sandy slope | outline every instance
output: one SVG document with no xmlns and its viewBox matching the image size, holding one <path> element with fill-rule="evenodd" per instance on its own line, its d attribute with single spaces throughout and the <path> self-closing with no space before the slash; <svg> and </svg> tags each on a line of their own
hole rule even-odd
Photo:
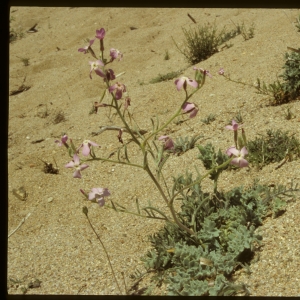
<svg viewBox="0 0 300 300">
<path fill-rule="evenodd" d="M 245 42 L 240 35 L 232 40 L 233 46 L 196 65 L 209 70 L 213 76 L 193 99 L 201 109 L 198 116 L 187 125 L 168 127 L 173 138 L 200 133 L 204 135 L 203 143 L 210 141 L 218 148 L 225 149 L 232 145 L 232 134 L 223 127 L 241 110 L 248 140 L 270 128 L 290 130 L 300 139 L 299 122 L 300 102 L 274 107 L 265 106 L 268 102 L 252 88 L 227 82 L 216 73 L 222 66 L 235 79 L 253 83 L 258 77 L 265 82 L 273 82 L 281 72 L 287 46 L 299 48 L 299 36 L 292 23 L 299 14 L 299 10 L 225 9 L 139 9 L 117 8 L 67 8 L 12 7 L 11 14 L 15 20 L 10 24 L 15 30 L 25 32 L 24 37 L 10 44 L 10 91 L 17 89 L 23 83 L 32 88 L 9 98 L 9 142 L 8 155 L 9 185 L 9 232 L 15 229 L 27 214 L 32 213 L 22 226 L 8 239 L 8 293 L 22 293 L 22 286 L 37 278 L 42 282 L 39 288 L 28 289 L 27 294 L 118 294 L 106 257 L 81 210 L 83 205 L 88 205 L 90 217 L 108 250 L 119 281 L 123 270 L 128 286 L 131 282 L 129 277 L 136 269 L 144 270 L 139 258 L 150 248 L 147 237 L 163 225 L 158 221 L 144 220 L 124 214 L 119 214 L 84 201 L 79 189 L 89 190 L 94 186 L 108 187 L 112 194 L 111 199 L 134 210 L 136 197 L 144 204 L 149 200 L 163 208 L 163 203 L 153 184 L 140 169 L 134 169 L 121 165 L 90 163 L 81 180 L 72 178 L 73 171 L 63 167 L 70 160 L 64 149 L 53 143 L 64 131 L 78 146 L 85 139 L 91 139 L 102 146 L 97 153 L 106 156 L 119 146 L 115 131 L 109 131 L 92 138 L 91 132 L 99 130 L 99 126 L 121 124 L 115 117 L 108 119 L 108 110 L 100 109 L 98 114 L 89 115 L 91 104 L 98 99 L 104 87 L 102 80 L 94 74 L 90 81 L 88 61 L 94 58 L 76 51 L 86 44 L 84 38 L 93 38 L 96 29 L 106 28 L 105 47 L 106 56 L 111 47 L 119 49 L 124 55 L 123 60 L 110 65 L 116 74 L 127 71 L 119 80 L 127 86 L 132 101 L 130 108 L 142 129 L 151 130 L 150 117 L 157 115 L 163 122 L 184 100 L 183 92 L 177 92 L 173 80 L 155 84 L 148 84 L 155 76 L 186 68 L 187 64 L 183 57 L 176 49 L 171 36 L 181 45 L 183 41 L 182 27 L 195 26 L 187 16 L 189 12 L 200 24 L 216 22 L 218 28 L 233 29 L 233 23 L 244 23 L 248 26 L 255 25 L 255 37 Z M 286 213 L 276 220 L 268 219 L 260 229 L 264 237 L 265 245 L 259 262 L 253 265 L 253 272 L 249 278 L 244 274 L 238 279 L 248 283 L 252 295 L 272 295 L 293 296 L 300 295 L 300 258 L 298 253 L 300 236 L 300 208 L 298 195 L 296 202 L 289 204 Z M 241 184 L 249 185 L 255 177 L 266 183 L 300 183 L 299 160 L 287 163 L 276 171 L 273 164 L 260 171 L 253 169 L 224 173 L 220 179 L 220 187 L 226 190 Z M 194 170 L 193 164 L 197 163 L 203 169 L 196 157 L 199 150 L 195 149 L 182 156 L 170 159 L 165 172 L 170 176 Z M 60 170 L 59 175 L 45 174 L 42 170 L 44 164 L 37 158 L 57 163 Z M 25 201 L 18 200 L 11 191 L 23 186 L 29 194 Z M 211 113 L 216 114 L 216 121 L 207 126 L 201 121 Z M 283 114 L 289 106 L 297 118 L 286 121 Z M 141 162 L 138 152 L 130 143 L 132 161 Z M 60 113 L 65 116 L 66 121 L 55 124 L 55 117 Z M 184 76 L 193 76 L 192 67 L 184 71 Z M 25 33 L 36 23 L 37 33 Z M 24 66 L 20 58 L 29 58 L 29 66 Z M 211 189 L 209 180 L 203 182 L 204 188 Z M 171 60 L 163 60 L 167 49 Z M 13 284 L 10 279 L 19 280 L 19 284 Z M 95 43 L 94 49 L 98 54 L 99 46 Z M 124 135 L 124 141 L 128 141 L 128 135 Z M 31 143 L 43 139 L 40 143 Z"/>
</svg>

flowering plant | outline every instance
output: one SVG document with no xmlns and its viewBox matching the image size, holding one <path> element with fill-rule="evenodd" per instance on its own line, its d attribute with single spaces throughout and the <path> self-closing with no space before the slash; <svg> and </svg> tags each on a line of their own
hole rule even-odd
<svg viewBox="0 0 300 300">
<path fill-rule="evenodd" d="M 85 162 L 102 161 L 118 164 L 124 164 L 136 168 L 143 169 L 151 178 L 170 212 L 169 216 L 160 210 L 152 206 L 140 209 L 137 201 L 137 212 L 117 208 L 112 200 L 112 206 L 106 205 L 105 198 L 114 194 L 106 187 L 93 187 L 88 195 L 83 189 L 79 190 L 89 201 L 96 202 L 101 208 L 105 205 L 115 210 L 130 213 L 145 218 L 153 218 L 173 223 L 196 240 L 198 245 L 204 249 L 204 245 L 201 239 L 196 238 L 195 228 L 184 225 L 179 217 L 174 205 L 174 201 L 178 195 L 199 183 L 206 177 L 215 174 L 215 191 L 216 189 L 216 182 L 221 172 L 230 164 L 245 168 L 249 164 L 245 158 L 248 153 L 246 147 L 246 138 L 243 130 L 242 141 L 238 146 L 237 132 L 240 127 L 233 119 L 232 126 L 226 126 L 226 128 L 234 131 L 234 139 L 235 145 L 226 150 L 223 155 L 227 154 L 220 164 L 216 159 L 206 174 L 178 189 L 169 188 L 161 175 L 163 167 L 169 156 L 175 153 L 172 137 L 164 135 L 158 137 L 167 126 L 178 116 L 188 115 L 187 121 L 195 117 L 199 111 L 199 105 L 189 101 L 204 85 L 206 76 L 212 77 L 209 71 L 201 68 L 194 67 L 195 75 L 193 79 L 184 76 L 179 78 L 174 82 L 178 92 L 183 94 L 183 99 L 171 117 L 161 125 L 157 124 L 149 131 L 136 130 L 130 126 L 133 119 L 129 107 L 132 100 L 128 95 L 128 90 L 125 84 L 115 80 L 124 73 L 116 75 L 112 69 L 107 69 L 106 65 L 123 59 L 123 54 L 115 48 L 111 48 L 109 53 L 110 59 L 104 57 L 104 49 L 105 30 L 102 28 L 96 31 L 95 39 L 89 41 L 89 45 L 78 49 L 79 52 L 90 53 L 97 61 L 89 61 L 90 67 L 89 75 L 92 80 L 92 73 L 97 74 L 106 86 L 100 102 L 94 102 L 94 112 L 97 113 L 99 109 L 113 108 L 123 125 L 122 127 L 108 126 L 104 129 L 118 130 L 117 142 L 121 143 L 119 151 L 123 150 L 125 154 L 125 159 L 118 158 L 117 160 L 97 156 L 94 149 L 100 146 L 96 143 L 86 139 L 76 148 L 72 140 L 66 135 L 62 136 L 61 141 L 54 141 L 60 146 L 65 145 L 72 160 L 65 167 L 74 169 L 73 177 L 80 179 L 82 171 L 89 167 Z M 134 163 L 130 161 L 126 146 L 123 142 L 122 135 L 125 132 L 130 135 L 132 140 L 139 148 L 143 163 Z M 98 59 L 91 47 L 96 39 L 100 39 L 100 54 Z M 110 103 L 102 103 L 106 90 L 110 96 Z M 157 168 L 150 167 L 148 153 L 153 159 Z M 160 147 L 155 143 L 159 139 Z M 84 157 L 80 157 L 80 148 Z M 87 207 L 83 210 L 87 214 Z M 70 145 L 66 143 L 69 139 Z M 162 185 L 161 179 L 164 181 Z"/>
<path fill-rule="evenodd" d="M 108 162 L 128 165 L 145 170 L 153 181 L 170 211 L 172 217 L 168 217 L 158 209 L 151 207 L 151 210 L 156 211 L 160 216 L 155 215 L 155 218 L 166 220 L 171 220 L 191 235 L 195 234 L 193 230 L 182 224 L 179 220 L 173 204 L 176 194 L 172 195 L 165 190 L 159 181 L 159 175 L 162 171 L 162 166 L 174 147 L 173 139 L 168 136 L 160 136 L 158 140 L 165 142 L 162 148 L 154 148 L 150 146 L 149 139 L 156 140 L 158 134 L 164 130 L 178 115 L 189 114 L 188 119 L 195 118 L 199 110 L 198 105 L 189 101 L 193 96 L 203 86 L 206 76 L 212 77 L 209 71 L 201 68 L 193 67 L 195 74 L 195 78 L 193 79 L 183 76 L 175 80 L 175 84 L 178 92 L 184 91 L 185 96 L 177 111 L 162 125 L 155 128 L 150 132 L 145 135 L 132 129 L 122 110 L 122 103 L 118 100 L 125 99 L 125 104 L 123 110 L 128 110 L 131 100 L 127 95 L 127 89 L 125 83 L 112 82 L 122 74 L 115 76 L 113 69 L 105 69 L 107 65 L 115 60 L 119 61 L 123 58 L 123 54 L 115 48 L 111 48 L 109 54 L 111 58 L 108 60 L 104 58 L 104 47 L 105 29 L 102 28 L 96 31 L 95 39 L 89 41 L 89 45 L 78 49 L 78 51 L 85 54 L 89 52 L 94 56 L 94 52 L 91 47 L 96 39 L 100 39 L 100 57 L 95 61 L 90 61 L 90 77 L 92 80 L 92 72 L 102 78 L 111 97 L 111 103 L 101 103 L 95 102 L 94 107 L 96 112 L 101 108 L 110 107 L 116 110 L 116 112 L 125 127 L 115 128 L 119 131 L 118 140 L 122 145 L 120 148 L 124 148 L 126 155 L 126 160 L 115 160 L 99 157 L 98 158 L 93 149 L 99 145 L 89 140 L 84 140 L 79 147 L 75 147 L 70 138 L 71 146 L 67 144 L 68 136 L 64 135 L 60 141 L 55 141 L 59 146 L 64 145 L 69 150 L 69 154 L 73 159 L 65 167 L 74 169 L 73 178 L 81 178 L 81 171 L 85 170 L 88 166 L 85 162 L 98 161 L 104 161 Z M 205 175 L 196 181 L 181 189 L 186 190 L 191 186 L 198 183 L 211 173 L 216 172 L 220 172 L 230 163 L 240 167 L 245 167 L 249 165 L 245 158 L 248 152 L 245 147 L 246 138 L 240 151 L 237 144 L 237 132 L 240 127 L 233 119 L 232 126 L 226 126 L 226 128 L 234 131 L 234 135 L 235 147 L 230 147 L 226 152 L 229 159 L 220 165 L 214 165 L 212 169 Z M 130 161 L 127 154 L 127 149 L 123 144 L 122 135 L 124 131 L 131 135 L 132 140 L 140 149 L 143 160 L 143 164 L 135 164 Z M 87 198 L 90 200 L 95 198 L 101 207 L 105 204 L 104 197 L 109 196 L 111 192 L 106 188 L 94 187 Z M 148 162 L 148 152 L 153 158 L 157 165 L 156 174 L 151 169 Z M 79 151 L 82 147 L 82 156 L 90 157 L 85 159 L 79 157 Z M 155 214 L 146 216 L 135 212 L 136 215 L 153 218 Z"/>
</svg>

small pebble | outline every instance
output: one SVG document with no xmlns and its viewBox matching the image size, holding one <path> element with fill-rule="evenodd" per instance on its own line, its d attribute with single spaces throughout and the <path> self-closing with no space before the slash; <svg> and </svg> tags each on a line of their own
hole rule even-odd
<svg viewBox="0 0 300 300">
<path fill-rule="evenodd" d="M 29 140 L 31 138 L 28 136 L 25 138 Z"/>
<path fill-rule="evenodd" d="M 53 201 L 53 197 L 49 197 L 47 201 L 49 203 Z"/>
</svg>

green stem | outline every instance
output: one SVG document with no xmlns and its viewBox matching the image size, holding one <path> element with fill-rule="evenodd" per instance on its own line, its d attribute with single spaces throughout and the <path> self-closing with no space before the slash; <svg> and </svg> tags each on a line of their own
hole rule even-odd
<svg viewBox="0 0 300 300">
<path fill-rule="evenodd" d="M 161 131 L 169 125 L 180 113 L 182 109 L 183 104 L 189 100 L 200 88 L 198 88 L 194 91 L 189 95 L 188 96 L 186 91 L 186 97 L 185 99 L 178 110 L 167 122 L 154 132 L 147 137 L 143 142 L 141 146 L 142 147 L 144 148 L 146 143 L 151 137 L 155 135 L 159 132 Z"/>
<path fill-rule="evenodd" d="M 242 83 L 244 82 L 234 80 L 229 77 L 230 76 L 223 75 L 227 80 L 235 83 L 244 85 L 245 86 L 256 87 L 252 85 L 247 83 Z"/>
<path fill-rule="evenodd" d="M 114 277 L 116 283 L 121 294 L 122 294 L 122 292 L 115 275 L 114 270 L 111 263 L 108 253 L 103 243 L 100 238 L 100 237 L 95 230 L 89 219 L 88 215 L 88 211 L 84 212 L 86 216 L 89 223 L 89 224 L 97 237 L 103 248 L 107 257 L 108 261 Z M 87 210 L 87 208 L 85 209 Z"/>
<path fill-rule="evenodd" d="M 148 174 L 155 184 L 160 193 L 165 201 L 171 212 L 173 219 L 178 226 L 182 229 L 189 233 L 191 236 L 195 235 L 195 233 L 180 222 L 176 215 L 176 213 L 173 206 L 171 202 L 169 202 L 165 194 L 160 185 L 153 174 L 152 173 L 147 164 L 145 168 L 145 169 Z"/>
<path fill-rule="evenodd" d="M 223 168 L 231 162 L 234 158 L 234 156 L 227 161 L 221 165 L 215 167 L 209 171 L 203 176 L 199 179 L 188 185 L 181 189 L 175 194 L 173 196 L 171 199 L 171 202 L 173 202 L 176 197 L 185 190 L 193 186 L 198 183 L 199 183 L 205 178 L 209 175 L 216 170 Z"/>
<path fill-rule="evenodd" d="M 116 109 L 118 114 L 124 125 L 127 130 L 127 131 L 131 136 L 133 140 L 136 144 L 140 146 L 141 144 L 137 138 L 135 136 L 133 132 L 130 128 L 125 119 L 120 111 L 120 109 L 116 99 L 113 93 L 111 93 L 113 99 L 115 104 L 115 109 Z M 105 81 L 108 89 L 110 88 L 109 83 L 107 80 Z"/>
<path fill-rule="evenodd" d="M 159 217 L 154 217 L 146 215 L 142 215 L 138 213 L 133 212 L 126 210 L 120 210 L 116 207 L 111 206 L 107 205 L 104 206 L 107 207 L 107 208 L 116 210 L 118 212 L 122 212 L 133 215 L 143 218 L 150 218 L 152 219 L 163 220 L 167 222 L 174 223 L 174 222 L 166 217 L 165 218 Z M 145 207 L 146 209 L 148 208 L 156 211 L 163 215 L 159 210 L 151 207 Z"/>
<path fill-rule="evenodd" d="M 127 165 L 140 168 L 144 169 L 144 166 L 140 165 L 127 162 L 125 162 L 113 160 L 102 158 L 93 158 L 89 159 L 83 160 L 85 162 L 97 160 L 102 161 L 106 161 L 108 162 L 120 164 Z"/>
</svg>

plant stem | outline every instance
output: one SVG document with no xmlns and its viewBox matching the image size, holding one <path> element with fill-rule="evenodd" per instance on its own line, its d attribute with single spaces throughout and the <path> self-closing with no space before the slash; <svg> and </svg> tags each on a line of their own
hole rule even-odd
<svg viewBox="0 0 300 300">
<path fill-rule="evenodd" d="M 198 183 L 199 183 L 206 177 L 216 170 L 220 169 L 224 167 L 230 163 L 234 158 L 234 156 L 227 161 L 221 165 L 217 166 L 210 170 L 203 176 L 200 179 L 196 180 L 190 184 L 181 189 L 175 194 L 173 196 L 171 199 L 171 202 L 173 202 L 176 196 L 177 196 L 185 190 L 193 186 Z"/>
<path fill-rule="evenodd" d="M 97 160 L 110 162 L 113 163 L 122 164 L 131 166 L 141 168 L 142 168 L 143 170 L 144 166 L 140 165 L 127 162 L 125 162 L 113 160 L 102 158 L 90 158 L 92 159 L 83 160 L 81 160 L 85 162 Z"/>
<path fill-rule="evenodd" d="M 171 212 L 173 219 L 179 227 L 187 232 L 191 235 L 195 235 L 195 233 L 180 222 L 176 215 L 176 213 L 174 209 L 173 204 L 170 200 L 169 202 L 165 194 L 160 185 L 153 174 L 152 173 L 148 165 L 146 165 L 145 169 L 148 174 L 155 184 L 160 193 L 165 201 Z"/>
<path fill-rule="evenodd" d="M 95 230 L 89 219 L 88 214 L 87 208 L 86 207 L 86 211 L 87 212 L 83 211 L 86 216 L 89 223 L 89 224 L 96 235 L 104 250 L 106 255 L 111 269 L 113 274 L 113 276 L 120 292 L 122 295 L 122 292 L 115 275 L 110 259 L 107 251 L 103 243 L 100 238 L 100 237 Z"/>
<path fill-rule="evenodd" d="M 186 91 L 186 97 L 185 99 L 178 110 L 167 122 L 154 132 L 147 137 L 143 142 L 141 146 L 142 147 L 144 148 L 146 143 L 151 137 L 155 135 L 159 132 L 163 130 L 165 128 L 180 114 L 183 104 L 195 94 L 200 88 L 198 88 L 194 91 L 189 95 L 188 96 Z"/>
</svg>

